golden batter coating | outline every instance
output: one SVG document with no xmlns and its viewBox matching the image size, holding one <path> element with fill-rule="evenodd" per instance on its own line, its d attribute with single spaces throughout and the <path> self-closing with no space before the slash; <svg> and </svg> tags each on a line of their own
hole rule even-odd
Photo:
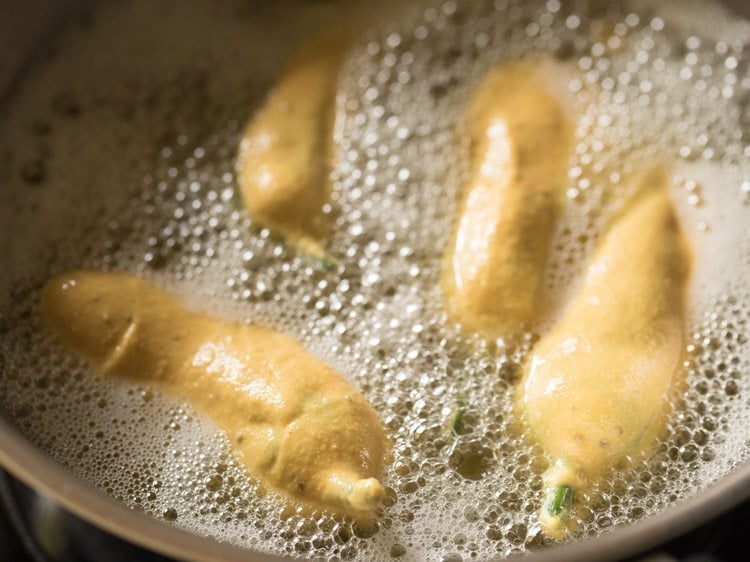
<svg viewBox="0 0 750 562">
<path fill-rule="evenodd" d="M 251 216 L 303 251 L 319 257 L 324 257 L 323 244 L 330 234 L 330 214 L 323 213 L 330 196 L 329 173 L 333 157 L 333 132 L 337 78 L 350 41 L 337 35 L 328 37 L 304 44 L 282 75 L 262 106 L 252 118 L 241 140 L 237 162 L 239 184 L 244 202 Z"/>
<path fill-rule="evenodd" d="M 171 394 L 182 397 L 210 416 L 229 437 L 237 457 L 255 477 L 305 504 L 356 513 L 373 508 L 385 492 L 377 478 L 383 469 L 386 440 L 378 415 L 361 394 L 340 375 L 308 353 L 296 340 L 269 328 L 229 323 L 185 309 L 173 296 L 137 278 L 125 275 L 80 271 L 51 279 L 42 290 L 41 311 L 48 328 L 66 345 L 90 359 L 104 376 L 116 376 L 158 385 Z"/>
<path fill-rule="evenodd" d="M 690 252 L 681 232 L 661 174 L 651 174 L 646 180 L 651 184 L 612 227 L 589 265 L 580 291 L 569 304 L 558 324 L 538 342 L 525 366 L 525 374 L 518 393 L 518 404 L 535 437 L 552 459 L 552 465 L 544 477 L 548 498 L 541 511 L 541 520 L 548 535 L 562 537 L 569 531 L 568 513 L 575 493 L 585 489 L 614 463 L 628 456 L 637 457 L 649 451 L 664 424 L 668 399 L 683 374 L 680 365 L 683 352 L 685 294 L 691 259 Z"/>
<path fill-rule="evenodd" d="M 528 328 L 538 314 L 542 297 L 542 283 L 556 220 L 561 211 L 567 182 L 568 159 L 572 142 L 572 128 L 561 102 L 549 90 L 542 77 L 548 65 L 541 60 L 505 64 L 491 71 L 482 81 L 471 100 L 465 119 L 465 132 L 471 143 L 470 179 L 464 188 L 454 236 L 446 254 L 443 272 L 443 287 L 445 306 L 451 318 L 469 332 L 477 332 L 489 338 L 516 334 Z"/>
</svg>

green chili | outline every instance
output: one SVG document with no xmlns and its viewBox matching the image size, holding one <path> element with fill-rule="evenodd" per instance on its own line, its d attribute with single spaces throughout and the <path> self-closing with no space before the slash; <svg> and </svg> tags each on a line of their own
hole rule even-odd
<svg viewBox="0 0 750 562">
<path fill-rule="evenodd" d="M 555 486 L 552 492 L 548 495 L 548 499 L 546 504 L 546 508 L 550 515 L 554 516 L 558 516 L 569 510 L 572 504 L 575 493 L 571 487 L 566 485 Z"/>
</svg>

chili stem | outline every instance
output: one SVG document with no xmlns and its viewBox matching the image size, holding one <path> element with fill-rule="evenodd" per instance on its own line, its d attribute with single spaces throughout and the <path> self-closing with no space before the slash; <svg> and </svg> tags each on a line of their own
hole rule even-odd
<svg viewBox="0 0 750 562">
<path fill-rule="evenodd" d="M 562 519 L 566 518 L 572 505 L 575 493 L 573 489 L 567 485 L 559 485 L 552 489 L 550 493 L 548 493 L 545 507 L 550 516 Z"/>
</svg>

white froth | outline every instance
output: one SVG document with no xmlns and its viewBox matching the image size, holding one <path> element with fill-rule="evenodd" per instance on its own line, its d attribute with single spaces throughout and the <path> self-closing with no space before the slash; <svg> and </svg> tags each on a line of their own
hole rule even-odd
<svg viewBox="0 0 750 562">
<path fill-rule="evenodd" d="M 727 16 L 711 2 L 698 3 L 700 18 L 672 3 L 627 5 L 579 2 L 575 12 L 557 2 L 507 0 L 438 3 L 407 18 L 382 10 L 386 23 L 373 26 L 354 50 L 343 72 L 338 96 L 333 204 L 336 228 L 331 250 L 341 267 L 329 273 L 251 222 L 236 201 L 233 159 L 239 132 L 293 44 L 335 17 L 343 21 L 340 3 L 278 1 L 271 3 L 133 0 L 101 9 L 57 39 L 53 56 L 36 64 L 0 119 L 0 248 L 5 257 L 0 289 L 0 401 L 34 442 L 89 482 L 131 506 L 200 533 L 270 552 L 320 558 L 457 560 L 502 555 L 543 544 L 536 518 L 546 460 L 542 451 L 522 439 L 523 430 L 512 411 L 513 387 L 525 352 L 460 337 L 441 311 L 440 268 L 466 169 L 454 130 L 471 89 L 491 65 L 533 52 L 547 52 L 564 63 L 559 82 L 577 119 L 575 150 L 570 163 L 568 199 L 547 281 L 562 301 L 574 290 L 586 257 L 633 191 L 623 177 L 646 166 L 665 165 L 672 171 L 672 195 L 697 257 L 690 295 L 691 323 L 686 349 L 687 384 L 662 444 L 651 460 L 617 469 L 589 495 L 581 532 L 587 537 L 657 512 L 701 490 L 750 457 L 747 440 L 750 348 L 746 335 L 750 314 L 750 213 L 748 24 L 725 25 Z M 97 379 L 87 366 L 54 347 L 40 331 L 35 309 L 38 289 L 49 275 L 80 266 L 134 272 L 182 295 L 191 305 L 232 319 L 265 323 L 291 334 L 354 381 L 381 414 L 393 444 L 393 463 L 384 478 L 389 494 L 372 526 L 330 516 L 293 514 L 247 477 L 233 460 L 225 437 L 189 406 L 129 382 Z M 456 438 L 444 426 L 459 399 L 467 403 L 466 426 Z"/>
</svg>

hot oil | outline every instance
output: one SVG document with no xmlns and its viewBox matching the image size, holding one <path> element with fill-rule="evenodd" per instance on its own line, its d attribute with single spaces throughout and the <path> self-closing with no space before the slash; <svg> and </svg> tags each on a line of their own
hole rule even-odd
<svg viewBox="0 0 750 562">
<path fill-rule="evenodd" d="M 560 74 L 547 77 L 560 91 L 577 124 L 566 203 L 546 281 L 560 308 L 576 285 L 588 254 L 636 190 L 629 178 L 645 167 L 663 166 L 671 171 L 673 200 L 695 252 L 685 359 L 687 386 L 675 400 L 668 431 L 652 457 L 614 468 L 579 511 L 582 536 L 591 536 L 657 512 L 704 489 L 750 456 L 743 428 L 747 426 L 750 239 L 750 149 L 745 142 L 749 120 L 748 24 L 725 25 L 728 16 L 712 3 L 697 3 L 694 19 L 671 3 L 629 5 L 578 2 L 574 11 L 556 1 L 436 3 L 406 19 L 384 10 L 385 24 L 372 26 L 355 46 L 341 76 L 335 132 L 337 163 L 332 173 L 335 235 L 329 249 L 340 265 L 334 272 L 290 249 L 243 213 L 236 192 L 233 158 L 241 130 L 295 40 L 320 28 L 341 7 L 323 2 L 196 2 L 131 2 L 105 7 L 57 40 L 52 54 L 35 66 L 4 112 L 0 131 L 1 245 L 6 259 L 0 325 L 0 385 L 3 404 L 30 438 L 66 467 L 128 505 L 193 531 L 270 552 L 320 558 L 461 560 L 513 553 L 543 544 L 536 518 L 546 462 L 542 451 L 527 440 L 511 405 L 521 363 L 536 336 L 529 333 L 518 346 L 463 336 L 444 318 L 439 284 L 442 253 L 450 237 L 457 196 L 465 177 L 466 146 L 456 142 L 455 129 L 472 88 L 494 63 L 544 52 L 560 60 Z M 178 293 L 193 306 L 231 319 L 269 324 L 300 339 L 308 349 L 347 375 L 380 411 L 393 445 L 393 462 L 383 480 L 390 490 L 373 523 L 294 511 L 248 478 L 233 460 L 225 437 L 197 412 L 151 388 L 96 377 L 91 369 L 47 340 L 36 314 L 37 290 L 49 275 L 81 267 L 132 272 Z M 459 407 L 464 413 L 457 433 L 450 428 Z"/>
</svg>

